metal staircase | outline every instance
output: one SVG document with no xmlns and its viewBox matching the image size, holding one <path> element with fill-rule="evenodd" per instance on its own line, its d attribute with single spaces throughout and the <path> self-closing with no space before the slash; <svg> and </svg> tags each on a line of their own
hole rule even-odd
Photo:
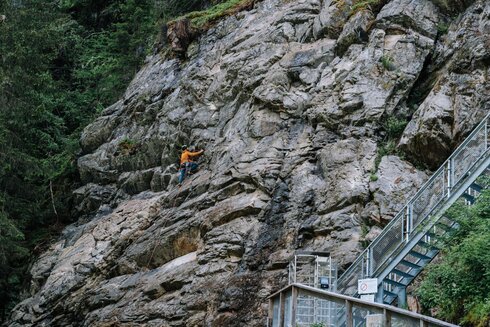
<svg viewBox="0 0 490 327">
<path fill-rule="evenodd" d="M 445 211 L 458 199 L 462 197 L 469 204 L 474 203 L 476 197 L 483 188 L 476 183 L 477 178 L 486 171 L 490 164 L 490 113 L 482 121 L 446 161 L 408 202 L 404 207 L 390 222 L 381 233 L 360 255 L 338 280 L 337 289 L 339 293 L 352 296 L 357 295 L 357 280 L 364 278 L 378 278 L 378 292 L 376 296 L 376 301 L 391 305 L 395 304 L 406 306 L 406 288 L 432 259 L 439 253 L 438 240 L 457 228 L 457 224 L 444 216 Z"/>
</svg>

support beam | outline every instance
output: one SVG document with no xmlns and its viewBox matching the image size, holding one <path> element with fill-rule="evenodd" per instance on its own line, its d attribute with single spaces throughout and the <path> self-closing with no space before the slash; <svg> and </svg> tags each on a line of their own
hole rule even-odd
<svg viewBox="0 0 490 327">
<path fill-rule="evenodd" d="M 345 301 L 346 309 L 346 327 L 353 327 L 353 321 L 352 306 L 352 302 L 348 300 Z"/>
<path fill-rule="evenodd" d="M 296 318 L 297 304 L 298 294 L 298 290 L 294 285 L 292 288 L 292 295 L 291 299 L 292 303 L 291 308 L 291 322 L 292 326 L 296 326 Z"/>
<path fill-rule="evenodd" d="M 285 296 L 284 292 L 281 292 L 280 295 L 280 301 L 279 318 L 279 326 L 282 327 L 284 326 L 284 322 L 285 304 Z"/>
<path fill-rule="evenodd" d="M 390 312 L 385 309 L 383 309 L 384 322 L 383 326 L 386 327 L 391 327 L 391 312 Z"/>
<path fill-rule="evenodd" d="M 268 316 L 267 323 L 267 327 L 272 327 L 273 316 L 273 312 L 274 306 L 273 308 L 274 302 L 273 298 L 269 298 Z"/>
<path fill-rule="evenodd" d="M 405 308 L 407 307 L 407 299 L 406 288 L 400 288 L 400 289 L 398 293 L 398 307 Z"/>
<path fill-rule="evenodd" d="M 378 290 L 375 297 L 375 301 L 379 303 L 383 303 L 384 297 L 384 290 L 383 283 L 380 283 L 378 286 Z"/>
</svg>

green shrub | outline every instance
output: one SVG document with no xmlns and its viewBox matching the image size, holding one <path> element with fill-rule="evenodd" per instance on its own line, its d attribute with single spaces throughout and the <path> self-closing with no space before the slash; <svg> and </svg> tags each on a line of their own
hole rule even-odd
<svg viewBox="0 0 490 327">
<path fill-rule="evenodd" d="M 137 143 L 135 141 L 128 138 L 125 138 L 119 142 L 118 147 L 122 154 L 126 155 L 134 153 L 137 147 Z"/>
<path fill-rule="evenodd" d="M 437 30 L 439 34 L 445 34 L 447 33 L 449 29 L 449 25 L 445 23 L 441 22 L 437 24 Z"/>
<path fill-rule="evenodd" d="M 471 208 L 458 202 L 447 213 L 448 217 L 459 223 L 460 227 L 452 236 L 444 241 L 445 246 L 442 256 L 442 260 L 437 264 L 429 265 L 426 276 L 423 280 L 417 292 L 425 313 L 433 310 L 438 318 L 455 323 L 470 326 L 488 326 L 490 318 L 490 191 L 486 189 Z"/>
<path fill-rule="evenodd" d="M 385 55 L 380 58 L 380 63 L 381 61 L 382 65 L 386 70 L 391 71 L 395 70 L 396 68 L 396 66 L 394 64 L 393 59 L 389 56 Z"/>
<path fill-rule="evenodd" d="M 389 116 L 384 125 L 385 130 L 387 135 L 386 136 L 390 139 L 396 139 L 400 138 L 400 137 L 405 129 L 405 128 L 408 123 L 408 121 L 403 119 L 400 119 L 396 117 L 392 116 Z"/>
</svg>

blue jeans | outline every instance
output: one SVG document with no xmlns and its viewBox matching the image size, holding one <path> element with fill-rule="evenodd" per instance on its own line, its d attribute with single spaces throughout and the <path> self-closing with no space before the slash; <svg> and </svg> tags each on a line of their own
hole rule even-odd
<svg viewBox="0 0 490 327">
<path fill-rule="evenodd" d="M 188 162 L 186 163 L 181 165 L 179 179 L 179 184 L 183 182 L 183 181 L 186 176 L 186 174 L 195 172 L 198 168 L 198 164 L 194 162 Z"/>
</svg>

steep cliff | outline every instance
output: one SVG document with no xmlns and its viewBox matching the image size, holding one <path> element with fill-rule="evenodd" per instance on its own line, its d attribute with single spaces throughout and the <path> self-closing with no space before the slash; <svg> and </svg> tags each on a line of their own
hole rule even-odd
<svg viewBox="0 0 490 327">
<path fill-rule="evenodd" d="M 489 110 L 490 2 L 478 0 L 466 9 L 464 1 L 452 10 L 428 0 L 398 0 L 362 3 L 348 0 L 266 0 L 256 3 L 254 8 L 224 19 L 188 46 L 186 59 L 169 59 L 158 54 L 149 57 L 121 100 L 103 111 L 98 119 L 84 130 L 81 141 L 83 154 L 77 163 L 84 186 L 77 190 L 79 221 L 65 229 L 61 238 L 33 265 L 30 296 L 13 310 L 10 326 L 263 326 L 267 310 L 267 296 L 286 283 L 286 264 L 291 253 L 297 249 L 329 251 L 342 270 L 363 250 L 361 245 L 379 233 L 380 225 L 391 219 L 428 176 L 422 167 L 435 168 Z M 181 143 L 206 149 L 199 172 L 189 177 L 178 188 L 175 162 Z M 454 18 L 454 10 L 462 12 Z"/>
</svg>

